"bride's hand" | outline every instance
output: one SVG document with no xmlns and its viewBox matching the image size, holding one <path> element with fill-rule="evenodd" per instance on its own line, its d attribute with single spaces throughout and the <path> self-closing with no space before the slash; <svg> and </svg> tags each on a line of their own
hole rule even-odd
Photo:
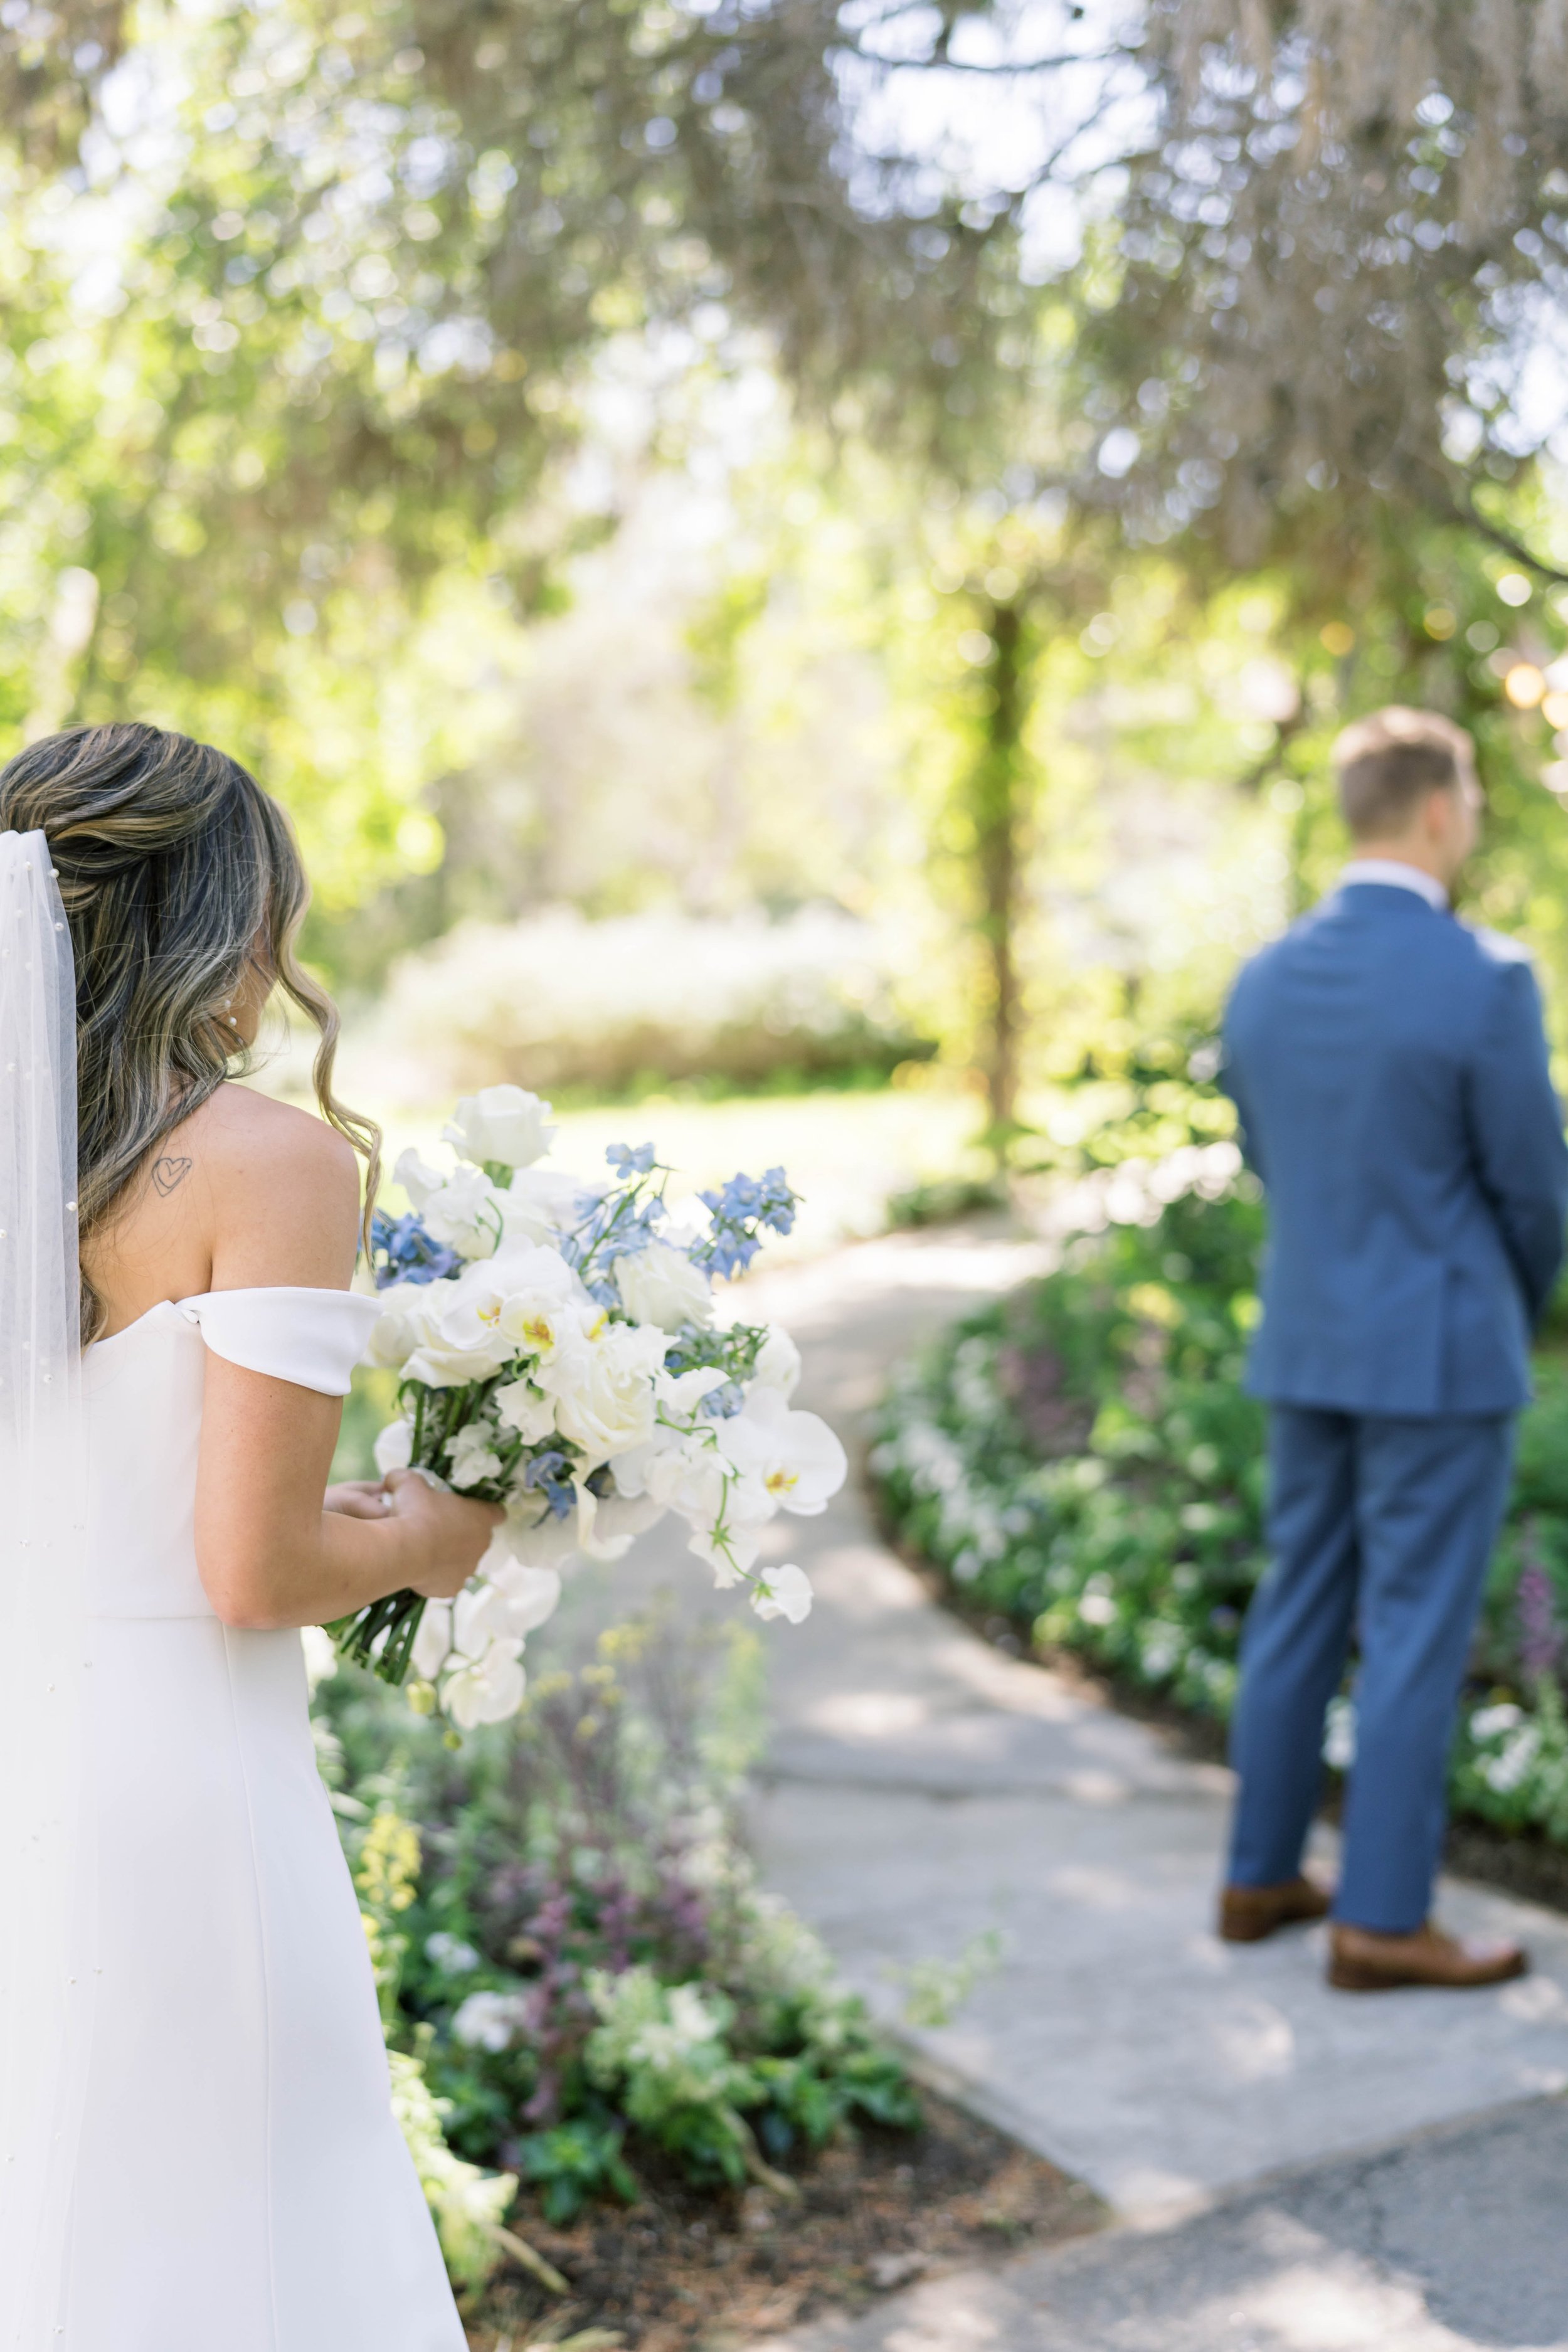
<svg viewBox="0 0 1568 2352">
<path fill-rule="evenodd" d="M 342 1482 L 327 1487 L 322 1507 L 328 1511 L 353 1518 L 384 1519 L 387 1514 L 387 1496 L 384 1481 L 378 1479 Z"/>
<path fill-rule="evenodd" d="M 500 1507 L 431 1487 L 416 1471 L 398 1468 L 387 1474 L 376 1512 L 363 1514 L 397 1520 L 415 1564 L 407 1579 L 409 1588 L 431 1599 L 452 1599 L 462 1590 L 489 1548 L 493 1529 L 506 1516 Z"/>
</svg>

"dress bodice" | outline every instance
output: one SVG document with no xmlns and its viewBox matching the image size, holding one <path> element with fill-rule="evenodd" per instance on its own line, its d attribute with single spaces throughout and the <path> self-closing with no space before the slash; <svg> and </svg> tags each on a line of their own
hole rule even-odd
<svg viewBox="0 0 1568 2352">
<path fill-rule="evenodd" d="M 245 1368 L 330 1395 L 344 1395 L 380 1310 L 376 1300 L 355 1293 L 308 1288 L 270 1287 L 219 1291 L 158 1305 L 129 1327 L 89 1348 L 83 1361 L 89 1444 L 89 1605 L 95 1614 L 121 1617 L 183 1617 L 213 1614 L 196 1569 L 194 1511 L 205 1359 L 208 1350 Z"/>
</svg>

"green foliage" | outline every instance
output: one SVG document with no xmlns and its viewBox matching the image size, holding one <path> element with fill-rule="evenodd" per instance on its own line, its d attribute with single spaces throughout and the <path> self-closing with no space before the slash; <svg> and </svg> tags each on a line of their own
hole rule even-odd
<svg viewBox="0 0 1568 2352">
<path fill-rule="evenodd" d="M 605 1634 L 588 1665 L 540 1676 L 518 1723 L 475 1736 L 458 1752 L 357 1676 L 333 1675 L 320 1687 L 317 1706 L 331 1723 L 358 1822 L 348 1829 L 393 2045 L 417 2054 L 453 2158 L 533 2181 L 551 2219 L 567 2221 L 593 2198 L 635 2196 L 637 2155 L 658 2149 L 697 2182 L 742 2182 L 862 2119 L 912 2128 L 920 2114 L 902 2066 L 874 2033 L 861 2004 L 837 1987 L 824 1948 L 784 1907 L 761 1892 L 735 1834 L 732 1808 L 760 1721 L 753 1636 L 680 1635 L 658 1617 Z"/>
<path fill-rule="evenodd" d="M 1070 1246 L 1063 1269 L 958 1325 L 894 1377 L 870 1460 L 903 1535 L 948 1574 L 967 1602 L 1007 1614 L 1036 1643 L 1076 1648 L 1115 1675 L 1223 1721 L 1233 1705 L 1242 1617 L 1264 1565 L 1263 1412 L 1239 1386 L 1244 1346 L 1258 1312 L 1253 1281 L 1263 1213 L 1244 1188 L 1218 1199 L 1178 1198 L 1146 1225 L 1120 1226 Z M 1515 1486 L 1489 1583 L 1453 1767 L 1453 1795 L 1459 1807 L 1513 1830 L 1529 1826 L 1568 1842 L 1568 1734 L 1560 1680 L 1568 1595 L 1568 1371 L 1549 1358 L 1538 1366 L 1539 1398 L 1522 1419 Z"/>
</svg>

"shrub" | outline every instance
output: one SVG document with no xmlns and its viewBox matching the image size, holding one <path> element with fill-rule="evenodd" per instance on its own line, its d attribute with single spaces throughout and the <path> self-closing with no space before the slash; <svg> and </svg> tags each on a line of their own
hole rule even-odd
<svg viewBox="0 0 1568 2352">
<path fill-rule="evenodd" d="M 522 2176 L 538 2189 L 547 2217 L 564 2222 L 592 2198 L 634 2195 L 638 2158 L 656 2148 L 696 2182 L 780 2181 L 770 2167 L 821 2144 L 854 2117 L 913 2126 L 920 2113 L 900 2064 L 873 2033 L 861 2004 L 837 1987 L 824 1949 L 787 1909 L 760 1890 L 735 1832 L 733 1805 L 759 1715 L 755 1636 L 737 1628 L 681 1635 L 661 1615 L 605 1633 L 588 1664 L 540 1676 L 515 1724 L 470 1737 L 457 1752 L 359 1675 L 332 1675 L 317 1694 L 331 1726 L 327 1753 L 369 1917 L 390 2043 L 417 2055 L 450 2152 L 465 2164 Z M 409 1862 L 413 1822 L 422 1858 Z"/>
<path fill-rule="evenodd" d="M 1242 1617 L 1264 1565 L 1263 1412 L 1240 1388 L 1244 1342 L 1258 1314 L 1253 1282 L 1263 1212 L 1243 1189 L 1217 1200 L 1182 1198 L 1148 1226 L 1121 1227 L 1070 1245 L 1060 1271 L 964 1320 L 897 1373 L 886 1400 L 871 1462 L 894 1522 L 970 1601 L 1006 1613 L 1034 1643 L 1076 1648 L 1120 1676 L 1223 1722 L 1233 1703 Z M 1568 1738 L 1560 1678 L 1568 1612 L 1568 1375 L 1550 1359 L 1538 1365 L 1539 1399 L 1523 1418 L 1510 1510 L 1491 1567 L 1454 1758 L 1453 1793 L 1458 1806 L 1512 1830 L 1531 1826 L 1568 1843 Z"/>
<path fill-rule="evenodd" d="M 775 924 L 755 915 L 719 921 L 652 912 L 593 922 L 569 908 L 551 908 L 510 927 L 469 923 L 395 967 L 383 1021 L 398 1051 L 427 1057 L 445 1088 L 510 1080 L 546 1093 L 575 1088 L 622 1097 L 653 1082 L 679 1081 L 753 1088 L 787 1079 L 805 1083 L 884 1076 L 898 1064 L 933 1051 L 899 1015 L 891 977 L 874 931 L 834 909 L 805 910 Z"/>
</svg>

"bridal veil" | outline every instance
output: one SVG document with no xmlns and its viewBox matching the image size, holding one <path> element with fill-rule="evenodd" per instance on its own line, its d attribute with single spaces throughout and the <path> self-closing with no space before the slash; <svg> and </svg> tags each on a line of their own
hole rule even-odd
<svg viewBox="0 0 1568 2352">
<path fill-rule="evenodd" d="M 83 1827 L 91 1674 L 85 1586 L 86 1466 L 81 1390 L 77 1221 L 76 1002 L 72 945 L 44 833 L 0 833 L 0 2344 L 8 2352 L 43 2352 L 64 2335 L 68 2316 L 59 2306 L 74 2159 L 94 2000 L 93 1872 Z"/>
</svg>

